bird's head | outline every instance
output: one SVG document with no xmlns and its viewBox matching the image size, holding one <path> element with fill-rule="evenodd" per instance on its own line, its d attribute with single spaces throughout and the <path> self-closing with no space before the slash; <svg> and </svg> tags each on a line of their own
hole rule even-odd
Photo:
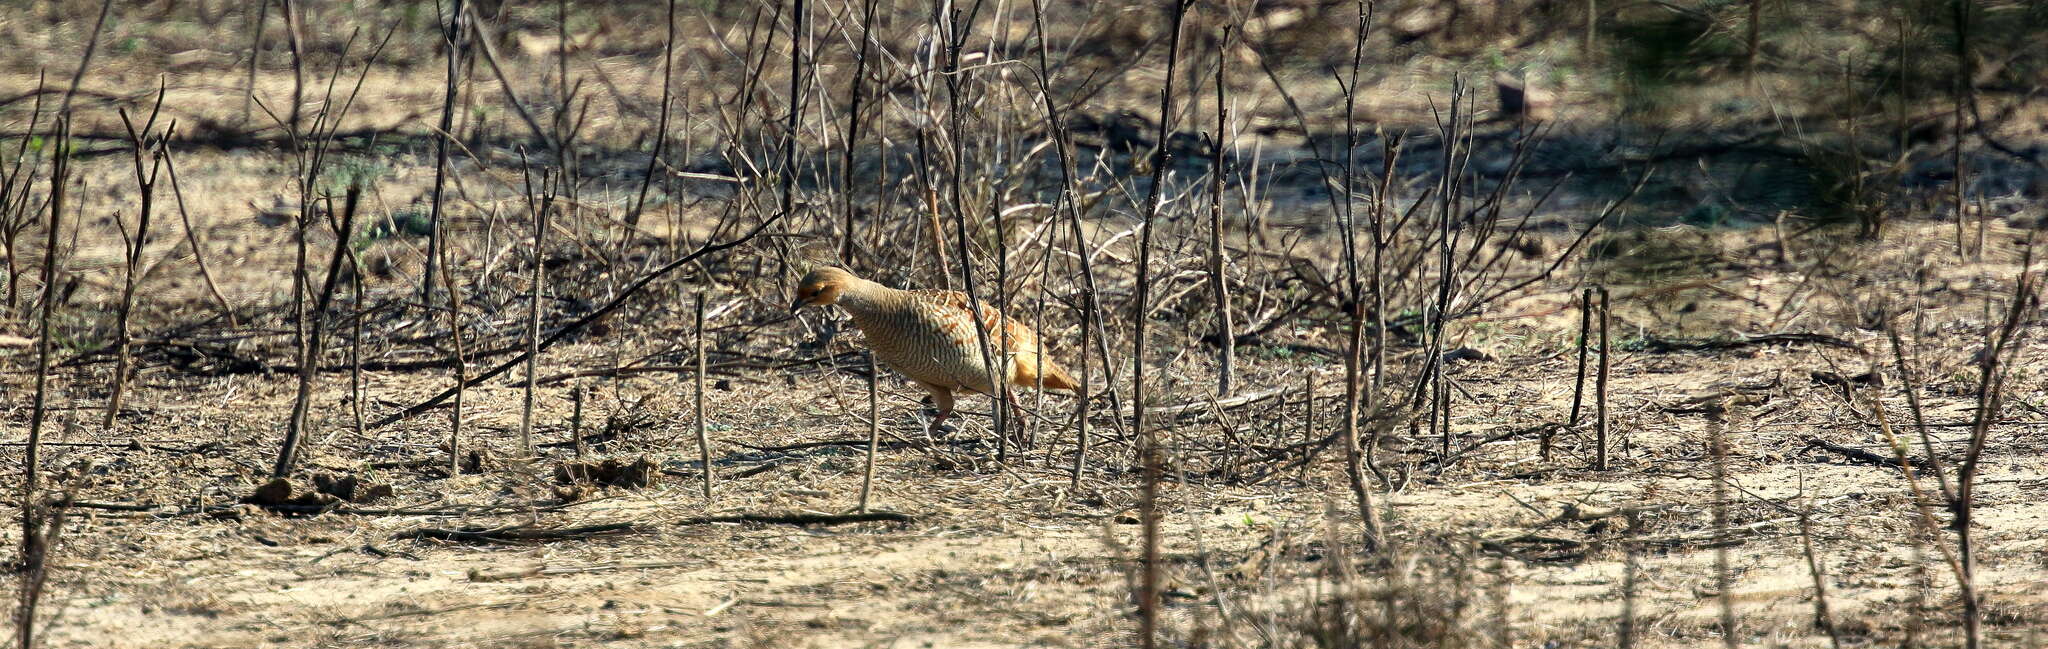
<svg viewBox="0 0 2048 649">
<path fill-rule="evenodd" d="M 845 270 L 834 267 L 820 267 L 810 272 L 803 278 L 798 287 L 795 300 L 791 308 L 792 313 L 806 306 L 821 306 L 835 304 L 844 290 L 859 278 Z"/>
</svg>

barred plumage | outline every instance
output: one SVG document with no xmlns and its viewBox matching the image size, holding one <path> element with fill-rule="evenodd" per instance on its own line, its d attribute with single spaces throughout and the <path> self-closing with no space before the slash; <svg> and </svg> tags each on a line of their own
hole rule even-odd
<svg viewBox="0 0 2048 649">
<path fill-rule="evenodd" d="M 955 391 L 989 394 L 994 392 L 967 296 L 957 291 L 893 289 L 858 277 L 842 269 L 827 267 L 810 272 L 800 284 L 793 310 L 812 305 L 837 305 L 846 310 L 865 335 L 878 360 L 922 386 L 930 395 L 941 413 L 931 424 L 934 429 L 953 411 Z M 1012 385 L 1067 391 L 1078 391 L 1078 382 L 1048 356 L 1037 334 L 1026 325 L 1003 315 L 985 303 L 978 310 L 998 363 L 993 375 Z"/>
</svg>

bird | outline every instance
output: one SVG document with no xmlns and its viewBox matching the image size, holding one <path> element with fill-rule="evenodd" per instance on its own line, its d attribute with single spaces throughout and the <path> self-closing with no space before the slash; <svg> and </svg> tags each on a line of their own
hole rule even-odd
<svg viewBox="0 0 2048 649">
<path fill-rule="evenodd" d="M 1006 316 L 987 304 L 979 305 L 980 319 L 998 363 L 995 373 L 988 371 L 968 296 L 963 292 L 942 290 L 899 290 L 865 279 L 839 267 L 820 267 L 809 272 L 800 283 L 790 312 L 795 313 L 805 307 L 836 305 L 848 313 L 866 338 L 876 358 L 927 391 L 939 414 L 928 424 L 927 433 L 937 430 L 954 409 L 957 391 L 995 395 L 992 375 L 1009 384 L 1078 394 L 1081 385 L 1051 357 L 1032 328 Z"/>
</svg>

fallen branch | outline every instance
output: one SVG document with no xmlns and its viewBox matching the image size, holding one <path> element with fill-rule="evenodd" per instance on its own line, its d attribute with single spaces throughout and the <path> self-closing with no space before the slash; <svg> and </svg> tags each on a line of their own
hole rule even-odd
<svg viewBox="0 0 2048 649">
<path fill-rule="evenodd" d="M 428 539 L 472 543 L 522 543 L 588 539 L 602 537 L 652 533 L 658 531 L 658 526 L 640 523 L 609 523 L 562 528 L 547 528 L 524 525 L 494 527 L 420 528 L 396 533 L 390 538 L 420 540 Z M 843 514 L 803 513 L 779 514 L 741 514 L 685 518 L 675 522 L 676 526 L 688 526 L 727 523 L 752 523 L 798 525 L 834 525 L 867 522 L 886 522 L 909 523 L 916 519 L 906 514 L 883 511 L 872 511 Z"/>
<path fill-rule="evenodd" d="M 1270 390 L 1217 400 L 1205 400 L 1176 405 L 1146 408 L 1147 417 L 1171 417 L 1193 412 L 1207 412 L 1213 407 L 1221 409 L 1235 408 L 1274 398 L 1294 390 L 1291 388 L 1278 388 Z"/>
<path fill-rule="evenodd" d="M 906 514 L 887 511 L 871 511 L 843 514 L 804 513 L 784 514 L 744 514 L 687 518 L 678 521 L 676 525 L 685 526 L 724 523 L 754 523 L 800 525 L 834 525 L 867 522 L 885 522 L 912 523 L 916 519 Z"/>
<path fill-rule="evenodd" d="M 63 505 L 72 508 L 110 511 L 150 513 L 160 518 L 201 514 L 224 514 L 252 508 L 292 514 L 337 514 L 371 516 L 462 516 L 559 511 L 569 505 L 511 505 L 503 506 L 453 505 L 441 507 L 367 508 L 284 504 L 262 505 L 249 504 L 192 506 L 180 506 L 157 503 L 133 503 L 78 501 Z"/>
<path fill-rule="evenodd" d="M 498 569 L 482 568 L 472 569 L 467 576 L 472 582 L 489 582 L 506 581 L 530 577 L 572 574 L 585 574 L 626 570 L 640 570 L 685 567 L 701 565 L 703 561 L 652 561 L 648 562 L 615 562 L 577 566 L 553 566 L 542 564 Z"/>
<path fill-rule="evenodd" d="M 764 220 L 742 235 L 721 243 L 708 243 L 691 252 L 645 274 L 622 289 L 611 301 L 552 333 L 537 345 L 496 366 L 438 394 L 427 400 L 374 422 L 367 428 L 380 428 L 427 411 L 465 389 L 495 378 L 514 367 L 523 364 L 528 357 L 550 348 L 563 339 L 610 314 L 654 281 L 700 258 L 745 244 L 786 216 L 789 212 L 782 212 Z"/>
<path fill-rule="evenodd" d="M 1816 448 L 1840 455 L 1852 462 L 1896 469 L 1901 469 L 1905 467 L 1898 458 L 1878 454 L 1858 448 L 1836 444 L 1814 437 L 1809 437 L 1805 448 Z"/>
<path fill-rule="evenodd" d="M 1654 353 L 1685 351 L 1711 351 L 1731 349 L 1757 345 L 1785 343 L 1809 343 L 1860 351 L 1865 349 L 1860 345 L 1834 336 L 1812 333 L 1791 333 L 1749 334 L 1737 332 L 1730 338 L 1670 338 L 1651 336 L 1643 338 L 1641 344 L 1642 351 Z"/>
<path fill-rule="evenodd" d="M 431 539 L 457 542 L 510 543 L 587 539 L 597 537 L 649 533 L 656 530 L 652 527 L 635 523 L 612 523 L 606 524 L 561 528 L 538 528 L 527 526 L 518 526 L 487 528 L 468 527 L 462 528 L 420 528 L 395 534 L 390 538 L 421 540 Z"/>
<path fill-rule="evenodd" d="M 1780 524 L 1796 522 L 1796 517 L 1762 520 L 1721 530 L 1717 529 L 1703 529 L 1669 534 L 1638 537 L 1626 541 L 1641 546 L 1661 546 L 1669 548 L 1682 547 L 1712 547 L 1724 544 L 1740 544 L 1742 539 L 1760 535 L 1769 528 Z"/>
</svg>

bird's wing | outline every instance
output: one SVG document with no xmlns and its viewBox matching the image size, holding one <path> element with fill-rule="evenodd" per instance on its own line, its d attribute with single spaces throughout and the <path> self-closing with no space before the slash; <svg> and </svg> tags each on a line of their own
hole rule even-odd
<svg viewBox="0 0 2048 649">
<path fill-rule="evenodd" d="M 1046 353 L 1036 332 L 1022 321 L 1013 317 L 1005 317 L 995 308 L 984 301 L 979 310 L 981 323 L 992 336 L 999 336 L 999 340 L 993 340 L 1011 360 L 1009 380 L 1017 385 L 1028 386 L 1042 385 L 1049 389 L 1076 390 L 1077 382 Z M 967 319 L 971 304 L 966 294 L 958 291 L 920 290 L 911 292 L 943 320 L 947 333 L 964 346 L 970 348 L 979 344 L 972 321 Z"/>
<path fill-rule="evenodd" d="M 978 344 L 973 322 L 966 317 L 970 310 L 971 302 L 966 294 L 959 291 L 937 290 L 910 291 L 945 322 L 949 333 L 955 334 L 957 340 L 964 340 L 971 344 Z M 1005 353 L 1036 353 L 1040 348 L 1037 334 L 1029 326 L 1014 318 L 1007 318 L 984 300 L 979 309 L 981 324 L 991 335 L 991 343 L 998 343 Z M 965 331 L 953 331 L 954 326 Z"/>
</svg>

